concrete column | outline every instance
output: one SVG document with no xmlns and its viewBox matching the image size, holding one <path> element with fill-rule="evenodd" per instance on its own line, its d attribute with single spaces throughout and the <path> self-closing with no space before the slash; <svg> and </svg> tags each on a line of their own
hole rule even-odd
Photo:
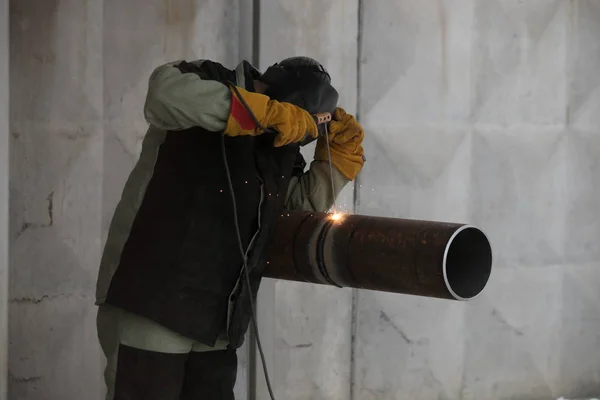
<svg viewBox="0 0 600 400">
<path fill-rule="evenodd" d="M 8 0 L 0 0 L 0 400 L 7 400 L 8 354 L 8 237 L 9 170 L 9 42 L 9 23 Z"/>
<path fill-rule="evenodd" d="M 312 398 L 326 400 L 350 398 L 352 290 L 326 287 L 266 279 L 262 284 L 257 303 L 259 329 L 276 397 L 291 400 Z M 300 2 L 293 0 L 261 0 L 258 44 L 259 66 L 262 70 L 274 63 L 291 56 L 310 56 L 322 62 L 332 75 L 332 82 L 340 94 L 340 105 L 350 113 L 355 113 L 357 74 L 358 0 L 336 0 L 325 2 Z M 269 399 L 259 360 L 257 356 L 256 399 Z M 340 210 L 351 211 L 353 203 L 352 185 L 348 185 L 337 201 Z M 314 153 L 314 145 L 303 147 L 302 152 L 307 162 L 312 162 Z"/>
<path fill-rule="evenodd" d="M 259 333 L 265 360 L 266 368 L 268 372 L 271 383 L 274 387 L 275 363 L 274 364 L 275 350 L 274 344 L 275 336 L 275 280 L 269 279 L 264 279 L 261 284 L 256 303 L 256 315 Z M 265 27 L 262 22 L 266 7 L 271 5 L 272 0 L 254 0 L 253 20 L 254 24 L 253 36 L 253 64 L 263 72 L 269 65 L 264 63 L 265 57 L 264 49 L 262 46 Z M 255 344 L 251 353 L 251 367 L 255 367 L 251 372 L 250 400 L 256 400 L 269 399 L 270 397 L 260 354 Z M 256 341 L 255 335 L 250 335 L 251 340 Z"/>
<path fill-rule="evenodd" d="M 258 328 L 266 363 L 266 367 L 273 383 L 274 365 L 274 339 L 275 327 L 274 323 L 275 301 L 275 281 L 270 279 L 264 279 L 258 294 L 255 306 Z M 246 1 L 246 9 L 240 9 L 240 20 L 246 22 L 240 25 L 240 35 L 244 35 L 244 39 L 240 38 L 240 49 L 241 55 L 255 66 L 263 71 L 267 67 L 261 60 L 261 38 L 263 27 L 261 23 L 261 17 L 264 5 L 262 0 Z M 249 385 L 249 400 L 266 399 L 270 398 L 264 373 L 261 356 L 256 343 L 256 337 L 250 328 L 247 342 L 249 346 L 249 363 L 248 367 Z M 241 49 L 245 50 L 243 54 Z"/>
<path fill-rule="evenodd" d="M 257 352 L 255 346 L 255 338 L 250 328 L 244 344 L 238 351 L 238 376 L 235 393 L 238 400 L 251 400 L 256 399 L 256 372 Z M 240 0 L 239 5 L 239 36 L 238 55 L 239 61 L 246 60 L 257 66 L 258 64 L 258 58 L 255 50 L 256 44 L 255 30 L 257 22 L 255 14 L 255 8 L 260 0 Z"/>
</svg>

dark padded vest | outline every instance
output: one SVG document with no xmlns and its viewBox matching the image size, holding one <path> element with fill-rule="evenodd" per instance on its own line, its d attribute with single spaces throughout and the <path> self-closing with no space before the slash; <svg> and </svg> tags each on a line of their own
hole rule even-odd
<svg viewBox="0 0 600 400">
<path fill-rule="evenodd" d="M 256 297 L 262 273 L 266 263 L 264 249 L 270 237 L 275 216 L 281 213 L 292 173 L 301 173 L 305 167 L 297 144 L 276 148 L 272 146 L 274 135 L 267 134 L 256 137 L 224 137 L 225 147 L 236 199 L 240 231 L 245 250 L 253 241 L 247 255 L 252 289 L 248 290 L 242 271 L 243 260 L 240 253 L 235 230 L 233 208 L 222 151 L 223 133 L 193 128 L 183 131 L 169 132 L 160 148 L 155 168 L 108 292 L 106 303 L 148 318 L 180 334 L 211 346 L 226 328 L 232 349 L 241 346 L 251 317 L 250 296 Z M 177 67 L 184 73 L 197 73 L 201 78 L 236 83 L 236 73 L 217 63 L 205 61 L 198 67 L 184 62 Z M 257 72 L 246 63 L 245 87 L 252 91 Z M 232 305 L 229 326 L 226 326 L 230 300 Z"/>
</svg>

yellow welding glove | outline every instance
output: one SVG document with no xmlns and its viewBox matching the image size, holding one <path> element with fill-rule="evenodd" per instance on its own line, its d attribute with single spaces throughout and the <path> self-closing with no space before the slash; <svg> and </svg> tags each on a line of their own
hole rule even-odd
<svg viewBox="0 0 600 400">
<path fill-rule="evenodd" d="M 332 164 L 349 180 L 354 180 L 364 165 L 364 151 L 362 144 L 364 137 L 364 131 L 362 127 L 351 114 L 346 113 L 342 108 L 337 108 L 332 116 L 332 120 L 329 124 L 329 131 L 328 133 Z M 315 152 L 315 160 L 328 161 L 329 159 L 326 138 L 322 135 L 318 140 Z"/>
<path fill-rule="evenodd" d="M 237 90 L 258 122 L 258 125 L 236 92 L 232 88 L 232 94 L 230 112 L 224 133 L 229 136 L 249 135 L 254 136 L 264 133 L 261 127 L 279 132 L 274 141 L 274 147 L 280 147 L 292 143 L 302 141 L 307 134 L 314 138 L 318 135 L 317 125 L 312 115 L 301 108 L 289 103 L 285 103 L 272 100 L 266 95 L 247 91 L 238 87 Z"/>
</svg>

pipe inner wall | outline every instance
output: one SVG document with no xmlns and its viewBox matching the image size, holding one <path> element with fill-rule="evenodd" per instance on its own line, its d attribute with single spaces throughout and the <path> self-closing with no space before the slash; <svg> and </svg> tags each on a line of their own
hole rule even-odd
<svg viewBox="0 0 600 400">
<path fill-rule="evenodd" d="M 469 225 L 465 225 L 458 229 L 449 240 L 444 253 L 443 268 L 444 280 L 448 290 L 456 300 L 469 300 L 475 298 L 482 292 L 486 285 L 491 274 L 492 260 L 492 250 L 488 240 L 484 233 L 477 228 Z"/>
</svg>

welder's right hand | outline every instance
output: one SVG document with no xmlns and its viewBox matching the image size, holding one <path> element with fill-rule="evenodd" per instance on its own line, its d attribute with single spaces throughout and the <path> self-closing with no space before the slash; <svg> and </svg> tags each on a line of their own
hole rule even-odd
<svg viewBox="0 0 600 400">
<path fill-rule="evenodd" d="M 230 112 L 224 133 L 229 136 L 249 135 L 254 136 L 264 133 L 263 128 L 272 129 L 278 132 L 274 142 L 274 147 L 280 147 L 288 144 L 302 141 L 308 134 L 314 138 L 319 134 L 314 118 L 305 110 L 289 103 L 282 103 L 271 99 L 266 95 L 250 92 L 236 86 L 236 88 L 252 113 L 251 115 L 238 96 L 235 90 L 231 90 L 232 95 Z M 253 113 L 258 125 L 252 117 Z"/>
</svg>

